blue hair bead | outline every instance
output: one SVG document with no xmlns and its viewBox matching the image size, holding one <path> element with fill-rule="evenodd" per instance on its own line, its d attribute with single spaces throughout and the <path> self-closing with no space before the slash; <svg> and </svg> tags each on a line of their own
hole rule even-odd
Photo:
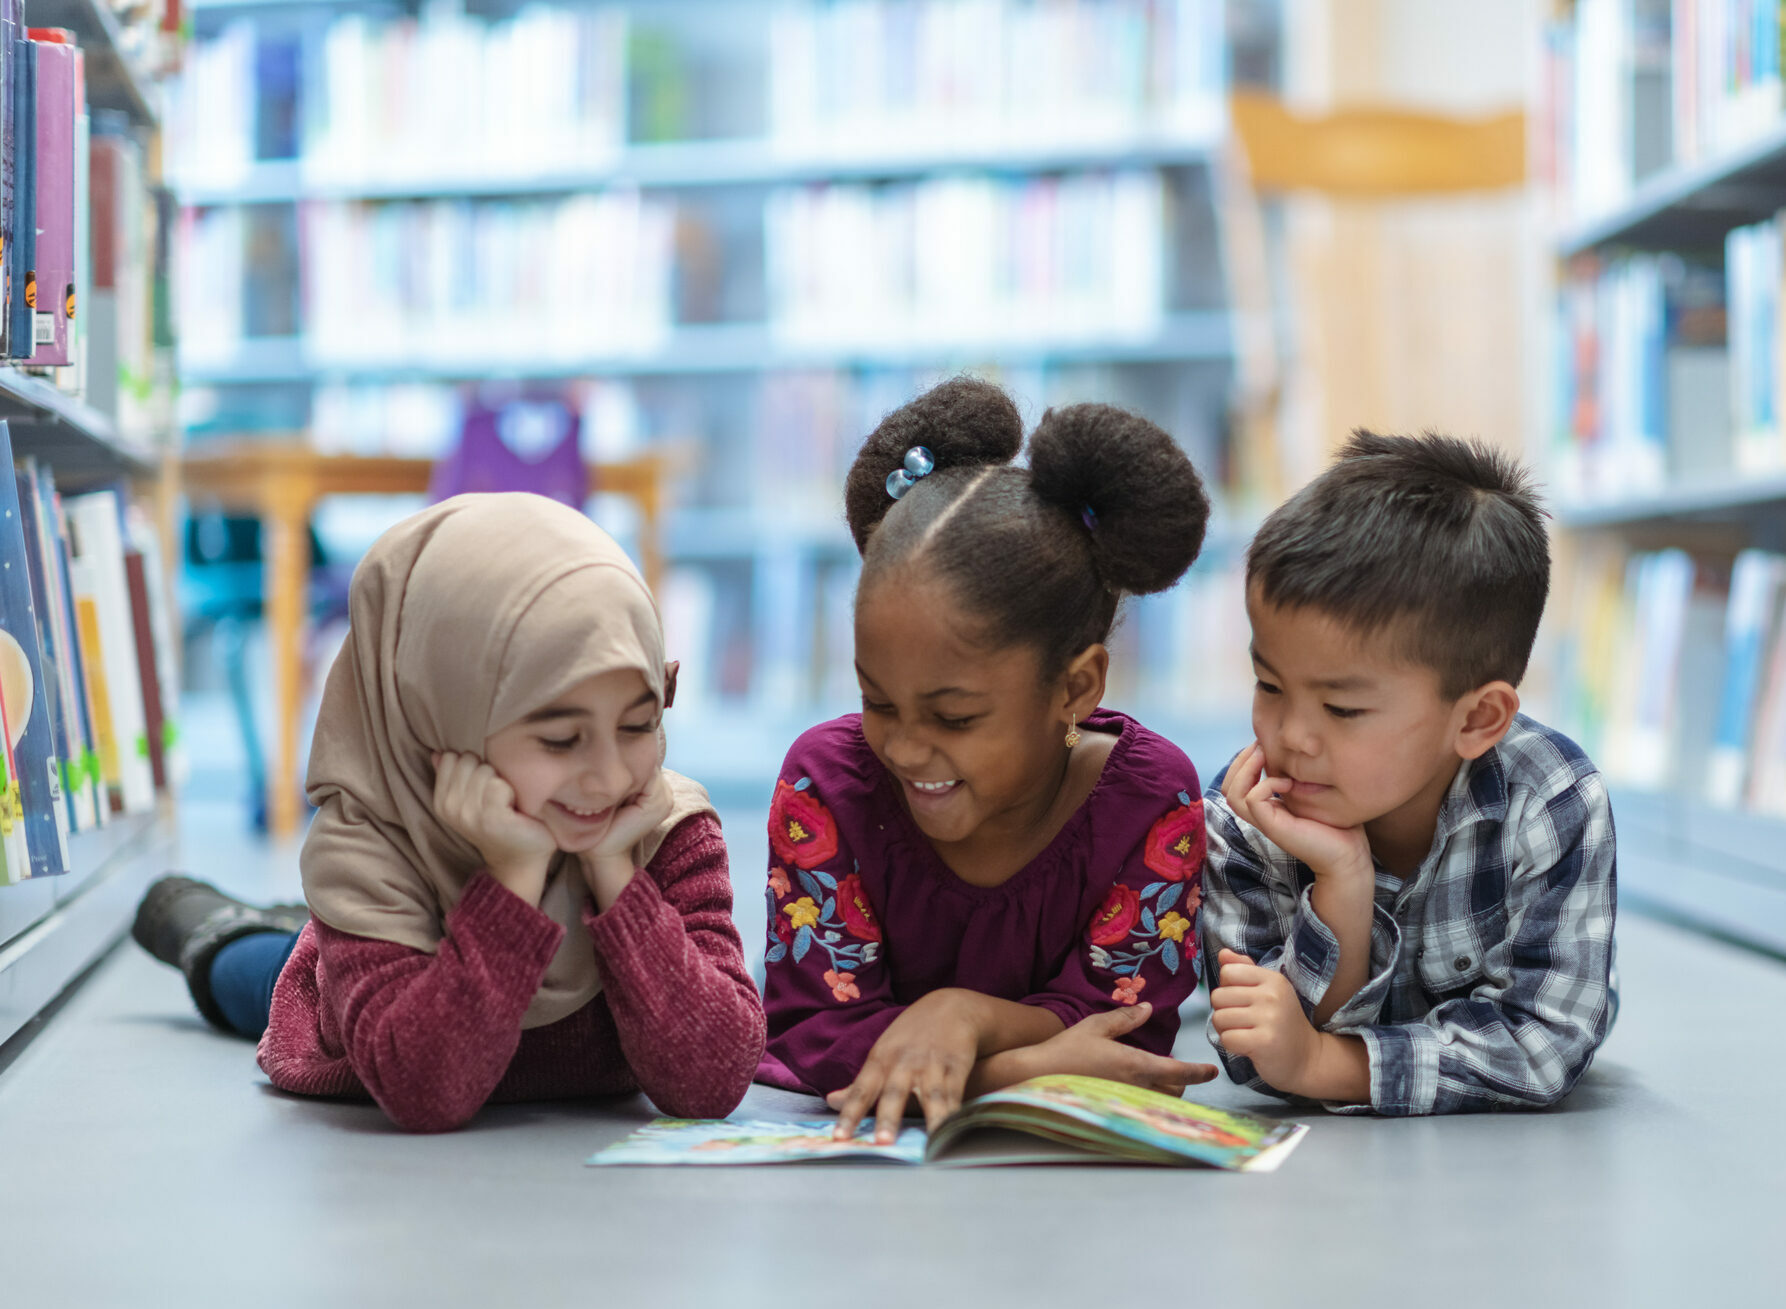
<svg viewBox="0 0 1786 1309">
<path fill-rule="evenodd" d="M 930 451 L 923 446 L 914 446 L 905 453 L 902 467 L 889 474 L 885 484 L 888 495 L 895 500 L 901 499 L 917 481 L 934 471 L 935 463 Z"/>
</svg>

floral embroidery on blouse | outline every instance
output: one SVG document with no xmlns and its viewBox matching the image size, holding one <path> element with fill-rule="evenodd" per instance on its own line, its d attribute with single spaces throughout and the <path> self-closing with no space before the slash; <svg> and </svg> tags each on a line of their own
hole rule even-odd
<svg viewBox="0 0 1786 1309">
<path fill-rule="evenodd" d="M 1144 864 L 1163 879 L 1138 889 L 1117 883 L 1087 925 L 1092 965 L 1118 977 L 1110 999 L 1126 1005 L 1136 1004 L 1146 980 L 1138 975 L 1145 962 L 1157 957 L 1168 973 L 1176 975 L 1185 963 L 1198 973 L 1198 947 L 1193 930 L 1194 918 L 1202 899 L 1201 868 L 1206 848 L 1201 800 L 1192 801 L 1187 792 L 1177 794 L 1181 805 L 1155 821 L 1144 844 Z"/>
<path fill-rule="evenodd" d="M 769 837 L 775 856 L 785 864 L 801 869 L 813 869 L 836 856 L 839 848 L 837 826 L 831 813 L 810 791 L 811 779 L 803 776 L 792 786 L 778 779 L 772 801 L 769 822 Z"/>
<path fill-rule="evenodd" d="M 832 965 L 823 976 L 836 1002 L 844 1003 L 861 998 L 856 971 L 877 961 L 883 932 L 856 870 L 840 880 L 815 865 L 836 855 L 838 848 L 836 825 L 830 813 L 810 790 L 810 779 L 803 778 L 793 786 L 778 781 L 770 818 L 770 836 L 776 855 L 794 866 L 792 876 L 782 867 L 771 867 L 767 891 L 769 925 L 766 964 L 774 964 L 790 956 L 797 965 L 815 948 L 824 951 Z"/>
</svg>

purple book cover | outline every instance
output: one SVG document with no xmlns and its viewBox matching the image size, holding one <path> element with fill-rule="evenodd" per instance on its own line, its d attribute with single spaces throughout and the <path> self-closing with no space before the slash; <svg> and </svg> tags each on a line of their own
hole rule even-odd
<svg viewBox="0 0 1786 1309">
<path fill-rule="evenodd" d="M 15 252 L 15 176 L 17 168 L 14 103 L 14 49 L 19 27 L 18 0 L 0 0 L 0 357 L 9 357 L 10 349 L 6 342 L 10 326 L 10 310 Z"/>
<path fill-rule="evenodd" d="M 36 64 L 36 291 L 33 366 L 70 364 L 70 320 L 74 311 L 76 55 L 71 46 L 45 42 L 33 42 Z"/>
</svg>

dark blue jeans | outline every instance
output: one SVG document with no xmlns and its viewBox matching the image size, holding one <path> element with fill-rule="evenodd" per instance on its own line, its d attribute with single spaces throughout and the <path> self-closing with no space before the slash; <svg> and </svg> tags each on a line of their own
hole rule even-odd
<svg viewBox="0 0 1786 1309">
<path fill-rule="evenodd" d="M 212 961 L 209 978 L 212 997 L 233 1031 L 257 1041 L 267 1027 L 273 990 L 278 977 L 298 939 L 297 933 L 258 932 L 240 938 L 222 948 Z"/>
</svg>

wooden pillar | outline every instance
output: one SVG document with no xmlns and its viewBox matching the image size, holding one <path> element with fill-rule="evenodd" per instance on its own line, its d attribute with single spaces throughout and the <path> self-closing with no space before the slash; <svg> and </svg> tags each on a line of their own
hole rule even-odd
<svg viewBox="0 0 1786 1309">
<path fill-rule="evenodd" d="M 277 742 L 268 778 L 267 813 L 269 835 L 281 840 L 295 836 L 299 823 L 300 779 L 296 776 L 302 687 L 301 655 L 305 624 L 310 557 L 308 528 L 316 497 L 315 478 L 300 466 L 271 470 L 262 493 L 262 523 L 267 625 L 274 675 Z"/>
</svg>

